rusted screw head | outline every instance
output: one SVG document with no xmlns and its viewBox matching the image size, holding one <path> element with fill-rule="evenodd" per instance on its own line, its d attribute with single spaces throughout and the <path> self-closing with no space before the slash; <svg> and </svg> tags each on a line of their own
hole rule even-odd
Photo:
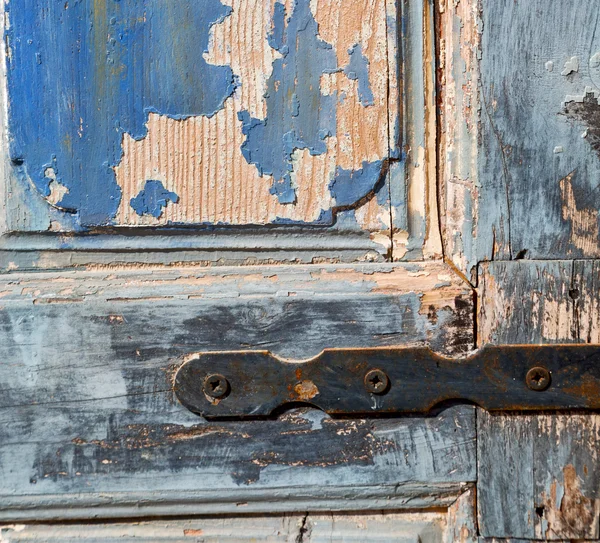
<svg viewBox="0 0 600 543">
<path fill-rule="evenodd" d="M 527 372 L 526 379 L 526 383 L 529 389 L 536 391 L 544 391 L 550 386 L 551 378 L 550 374 L 548 370 L 542 367 L 534 367 Z"/>
<path fill-rule="evenodd" d="M 227 379 L 223 375 L 219 374 L 211 374 L 205 378 L 203 389 L 206 395 L 210 397 L 215 399 L 219 399 L 225 397 L 229 393 L 230 389 L 230 385 Z"/>
<path fill-rule="evenodd" d="M 379 369 L 370 370 L 365 376 L 364 382 L 367 392 L 374 394 L 382 394 L 388 391 L 389 385 L 389 379 L 385 372 Z"/>
</svg>

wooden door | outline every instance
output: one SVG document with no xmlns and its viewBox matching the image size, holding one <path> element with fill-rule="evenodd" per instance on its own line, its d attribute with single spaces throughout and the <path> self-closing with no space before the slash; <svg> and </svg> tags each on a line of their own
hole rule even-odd
<svg viewBox="0 0 600 543">
<path fill-rule="evenodd" d="M 269 420 L 207 421 L 186 409 L 173 392 L 173 375 L 190 356 L 207 351 L 267 350 L 286 359 L 305 360 L 326 349 L 421 345 L 455 358 L 486 344 L 598 342 L 595 279 L 598 247 L 597 140 L 600 51 L 594 3 L 497 0 L 330 0 L 82 1 L 24 0 L 4 3 L 2 198 L 0 235 L 0 538 L 7 541 L 131 540 L 164 541 L 496 541 L 600 539 L 596 415 L 590 413 L 492 414 L 460 402 L 419 416 L 334 418 L 309 407 L 290 409 Z"/>
</svg>

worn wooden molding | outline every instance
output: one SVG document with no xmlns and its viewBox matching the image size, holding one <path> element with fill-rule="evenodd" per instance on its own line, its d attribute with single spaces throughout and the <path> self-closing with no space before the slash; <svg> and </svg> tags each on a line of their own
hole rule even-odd
<svg viewBox="0 0 600 543">
<path fill-rule="evenodd" d="M 446 520 L 443 512 L 420 513 L 387 513 L 316 514 L 312 513 L 254 517 L 218 518 L 140 522 L 136 523 L 51 525 L 17 525 L 0 527 L 0 542 L 8 543 L 44 541 L 48 543 L 78 541 L 110 542 L 114 541 L 169 542 L 196 541 L 222 543 L 248 541 L 263 541 L 271 543 L 326 543 L 370 540 L 375 542 L 424 543 L 440 543 L 445 534 Z"/>
<path fill-rule="evenodd" d="M 600 439 L 600 418 L 597 413 L 523 414 L 494 414 L 478 411 L 478 516 L 482 536 L 498 539 L 560 541 L 600 538 L 600 474 L 598 454 L 598 443 Z M 479 278 L 478 343 L 505 344 L 585 342 L 598 343 L 599 263 L 591 260 L 559 261 L 518 261 L 481 264 Z"/>
<path fill-rule="evenodd" d="M 437 86 L 436 90 L 438 118 L 438 191 L 440 203 L 440 222 L 443 235 L 445 257 L 475 283 L 476 264 L 475 245 L 478 233 L 477 220 L 478 214 L 480 182 L 478 174 L 478 143 L 481 109 L 479 89 L 480 83 L 479 66 L 483 26 L 481 20 L 482 0 L 439 0 L 436 4 Z"/>
<path fill-rule="evenodd" d="M 129 266 L 133 269 L 151 266 L 157 267 L 202 266 L 232 266 L 290 264 L 305 264 L 376 263 L 386 261 L 386 256 L 381 251 L 383 245 L 373 241 L 367 232 L 336 232 L 320 229 L 293 229 L 264 227 L 269 231 L 252 229 L 220 231 L 209 230 L 198 233 L 158 233 L 154 231 L 132 233 L 116 232 L 111 234 L 63 235 L 6 235 L 0 239 L 0 272 L 75 269 L 92 269 Z"/>
<path fill-rule="evenodd" d="M 436 174 L 436 137 L 435 68 L 434 7 L 432 2 L 403 0 L 403 25 L 407 30 L 402 36 L 401 60 L 403 69 L 401 83 L 405 106 L 404 110 L 402 147 L 405 155 L 392 173 L 401 174 L 406 181 L 390 183 L 393 219 L 392 256 L 394 260 L 415 260 L 440 258 L 442 254 L 441 234 L 438 216 L 438 204 Z M 398 202 L 406 201 L 407 210 L 403 216 L 398 211 Z"/>
<path fill-rule="evenodd" d="M 398 510 L 319 513 L 318 501 L 315 509 L 309 502 L 307 512 L 250 516 L 240 513 L 236 516 L 186 519 L 170 519 L 158 521 L 76 523 L 62 524 L 16 524 L 0 526 L 0 539 L 2 543 L 43 541 L 47 542 L 86 541 L 188 541 L 192 538 L 218 542 L 255 540 L 266 541 L 298 542 L 365 541 L 397 541 L 403 543 L 477 543 L 478 539 L 475 526 L 475 494 L 473 488 L 467 488 L 453 503 L 430 511 L 413 512 Z"/>
</svg>

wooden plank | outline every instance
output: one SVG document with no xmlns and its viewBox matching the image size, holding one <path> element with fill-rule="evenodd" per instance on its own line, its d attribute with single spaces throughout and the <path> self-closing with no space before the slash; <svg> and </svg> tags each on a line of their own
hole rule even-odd
<svg viewBox="0 0 600 543">
<path fill-rule="evenodd" d="M 482 263 L 480 276 L 481 286 L 478 312 L 479 320 L 479 343 L 519 344 L 524 343 L 600 343 L 600 328 L 598 308 L 598 285 L 600 281 L 600 263 L 594 260 L 556 261 L 522 261 Z"/>
<path fill-rule="evenodd" d="M 478 513 L 482 536 L 488 537 L 559 540 L 599 538 L 600 498 L 600 475 L 597 446 L 600 435 L 600 416 L 595 414 L 490 415 L 480 411 L 478 415 Z M 478 332 L 481 343 L 598 342 L 597 306 L 598 302 L 597 280 L 598 268 L 596 261 L 564 261 L 538 262 L 521 260 L 516 262 L 495 262 L 482 265 Z"/>
<path fill-rule="evenodd" d="M 478 468 L 479 522 L 483 535 L 488 536 L 546 540 L 598 539 L 600 514 L 600 471 L 598 467 L 597 443 L 600 438 L 600 418 L 596 414 L 526 415 L 489 415 L 482 411 L 478 415 Z"/>
<path fill-rule="evenodd" d="M 522 254 L 534 259 L 556 259 L 574 257 L 595 257 L 599 256 L 597 211 L 600 204 L 596 176 L 600 163 L 596 136 L 600 70 L 597 62 L 600 43 L 596 2 L 572 0 L 548 3 L 544 0 L 522 2 L 502 1 L 482 1 L 483 38 L 481 44 L 481 142 L 479 152 L 479 215 L 477 227 L 478 261 L 516 258 Z"/>
<path fill-rule="evenodd" d="M 444 541 L 446 543 L 478 543 L 478 530 L 476 514 L 476 493 L 474 487 L 463 493 L 448 510 L 447 521 L 447 526 Z"/>
<path fill-rule="evenodd" d="M 437 40 L 436 47 L 438 59 L 437 81 L 439 141 L 438 150 L 438 182 L 441 214 L 440 218 L 446 255 L 463 274 L 475 281 L 477 222 L 479 200 L 478 157 L 478 143 L 481 111 L 479 92 L 480 79 L 479 66 L 482 30 L 481 17 L 482 2 L 478 0 L 442 0 L 437 3 L 438 9 Z"/>
<path fill-rule="evenodd" d="M 600 166 L 599 148 L 597 140 L 600 87 L 600 36 L 595 2 L 572 0 L 550 4 L 544 0 L 523 2 L 482 0 L 453 1 L 445 0 L 439 3 L 438 32 L 438 88 L 440 102 L 440 204 L 446 254 L 464 274 L 475 282 L 474 272 L 478 263 L 485 260 L 595 258 L 600 255 L 598 240 L 598 209 L 600 205 L 595 174 Z"/>
<path fill-rule="evenodd" d="M 478 514 L 480 533 L 486 537 L 502 537 L 533 538 L 535 517 L 533 481 L 534 460 L 533 451 L 534 433 L 530 422 L 532 417 L 520 417 L 508 415 L 492 415 L 479 409 L 477 426 L 478 444 Z"/>
<path fill-rule="evenodd" d="M 204 268 L 120 270 L 3 276 L 0 289 L 0 348 L 2 393 L 0 397 L 0 477 L 3 481 L 0 515 L 3 520 L 142 516 L 146 515 L 346 509 L 385 509 L 449 505 L 475 476 L 474 411 L 470 406 L 452 408 L 435 417 L 352 421 L 334 420 L 314 411 L 290 414 L 274 422 L 207 423 L 180 406 L 170 389 L 173 372 L 188 353 L 207 350 L 268 349 L 287 358 L 304 359 L 328 347 L 426 343 L 458 353 L 472 346 L 473 297 L 469 288 L 448 273 L 443 263 L 370 266 L 286 266 L 208 269 Z"/>
<path fill-rule="evenodd" d="M 228 518 L 221 519 L 175 520 L 132 523 L 52 525 L 19 525 L 0 527 L 1 542 L 10 543 L 43 541 L 47 543 L 77 541 L 112 542 L 178 542 L 201 541 L 205 543 L 215 543 L 253 541 L 263 541 L 269 543 L 323 543 L 363 541 L 366 536 L 371 541 L 407 543 L 439 543 L 444 532 L 445 520 L 442 512 L 435 513 L 335 514 L 322 515 L 316 514 Z"/>
</svg>

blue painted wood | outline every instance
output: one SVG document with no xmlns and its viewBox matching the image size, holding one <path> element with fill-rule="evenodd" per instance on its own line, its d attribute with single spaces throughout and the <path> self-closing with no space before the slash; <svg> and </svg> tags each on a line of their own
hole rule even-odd
<svg viewBox="0 0 600 543">
<path fill-rule="evenodd" d="M 60 3 L 50 0 L 27 0 L 6 7 L 10 24 L 7 29 L 10 158 L 13 172 L 25 187 L 30 180 L 43 197 L 50 196 L 52 182 L 57 183 L 64 192 L 53 205 L 65 213 L 75 230 L 114 223 L 121 196 L 113 168 L 120 163 L 122 137 L 126 134 L 137 140 L 146 136 L 148 113 L 157 113 L 172 119 L 214 116 L 243 84 L 228 65 L 212 65 L 205 60 L 211 30 L 231 14 L 232 8 L 218 0 L 167 2 L 157 0 L 108 2 L 89 0 Z M 307 148 L 312 156 L 326 153 L 325 139 L 336 135 L 336 106 L 343 97 L 321 91 L 321 76 L 339 71 L 358 83 L 362 107 L 373 106 L 368 63 L 358 43 L 351 51 L 348 66 L 338 66 L 335 45 L 322 40 L 308 0 L 294 0 L 289 14 L 282 3 L 276 2 L 269 44 L 280 56 L 273 63 L 266 96 L 267 116 L 263 119 L 254 119 L 248 111 L 239 112 L 245 138 L 240 151 L 259 173 L 273 175 L 271 191 L 282 204 L 294 204 L 297 191 L 291 179 L 293 151 Z M 337 208 L 353 206 L 367 195 L 380 190 L 388 158 L 382 157 L 353 170 L 338 167 L 329 186 Z M 136 213 L 159 216 L 167 200 L 177 202 L 178 194 L 166 192 L 151 205 L 145 202 L 148 187 L 131 200 Z M 317 224 L 333 224 L 333 207 L 324 208 Z M 384 203 L 390 191 L 384 189 L 382 196 Z M 149 184 L 161 182 L 150 178 Z"/>
<path fill-rule="evenodd" d="M 3 276 L 0 309 L 0 514 L 1 520 L 148 516 L 210 513 L 417 508 L 449 505 L 475 477 L 475 418 L 472 406 L 454 407 L 426 418 L 339 420 L 313 410 L 287 413 L 277 420 L 209 423 L 180 405 L 173 392 L 173 374 L 187 356 L 198 351 L 267 349 L 289 358 L 306 359 L 329 347 L 430 343 L 439 349 L 464 350 L 472 346 L 473 293 L 455 282 L 453 288 L 437 281 L 442 271 L 407 263 L 401 266 L 385 265 L 378 271 L 367 265 L 363 274 L 346 267 L 291 266 L 172 270 L 143 270 Z M 382 286 L 405 281 L 405 294 L 379 294 Z M 419 280 L 439 287 L 427 292 L 413 292 Z"/>
</svg>

